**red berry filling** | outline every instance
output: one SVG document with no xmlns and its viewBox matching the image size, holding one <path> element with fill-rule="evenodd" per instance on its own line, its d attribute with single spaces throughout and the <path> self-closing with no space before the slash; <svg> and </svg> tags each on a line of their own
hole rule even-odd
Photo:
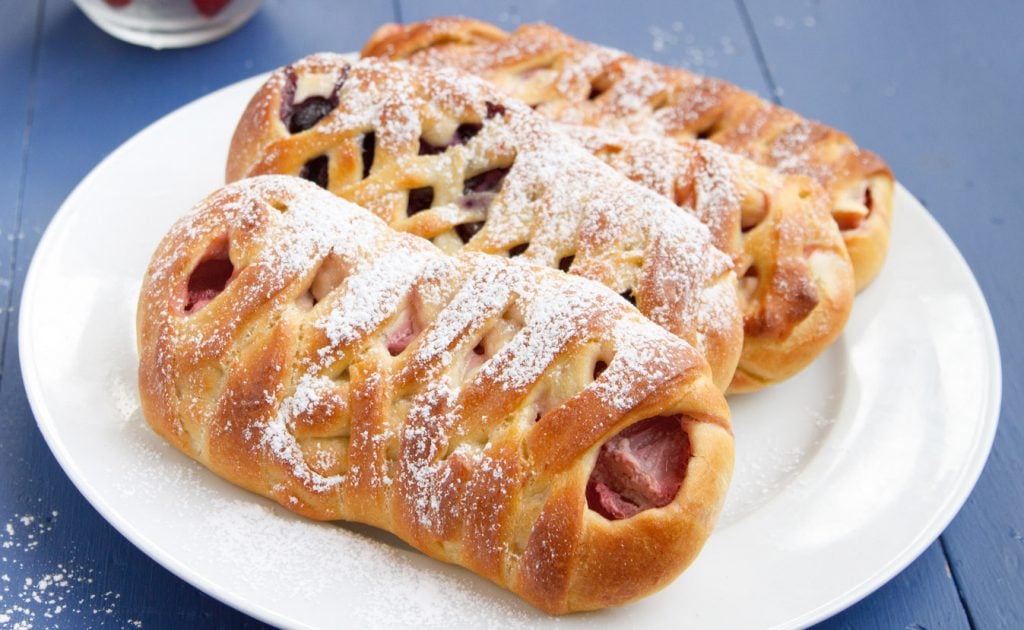
<svg viewBox="0 0 1024 630">
<path fill-rule="evenodd" d="M 230 281 L 234 272 L 234 266 L 227 257 L 227 252 L 225 251 L 214 257 L 200 262 L 189 277 L 187 284 L 187 293 L 184 311 L 190 314 L 198 311 L 211 301 L 224 290 Z"/>
<path fill-rule="evenodd" d="M 683 481 L 691 454 L 689 438 L 683 430 L 680 417 L 665 417 L 661 416 L 644 420 L 628 427 L 602 445 L 594 468 L 588 481 L 586 492 L 588 508 L 611 520 L 625 519 L 645 510 L 665 506 L 675 498 Z"/>
<path fill-rule="evenodd" d="M 409 307 L 400 317 L 398 324 L 386 337 L 386 346 L 389 353 L 392 357 L 399 355 L 412 343 L 422 330 L 422 326 L 419 323 L 415 309 Z"/>
</svg>

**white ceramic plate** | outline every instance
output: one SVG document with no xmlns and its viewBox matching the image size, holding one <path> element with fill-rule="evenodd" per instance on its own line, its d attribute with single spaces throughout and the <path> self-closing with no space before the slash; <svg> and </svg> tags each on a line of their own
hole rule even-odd
<svg viewBox="0 0 1024 630">
<path fill-rule="evenodd" d="M 20 317 L 21 360 L 27 392 L 42 433 L 69 477 L 111 524 L 146 553 L 182 578 L 223 601 L 272 624 L 294 627 L 402 625 L 484 627 L 554 623 L 516 598 L 466 571 L 436 562 L 370 528 L 310 522 L 232 486 L 170 448 L 148 430 L 140 414 L 136 391 L 135 309 L 139 285 L 149 257 L 171 223 L 220 184 L 230 134 L 244 106 L 264 77 L 256 77 L 202 98 L 153 124 L 109 156 L 77 187 L 54 218 L 37 249 L 26 283 Z M 997 343 L 987 306 L 968 267 L 946 234 L 904 188 L 896 191 L 893 249 L 882 275 L 857 300 L 852 319 L 840 341 L 800 376 L 768 391 L 733 399 L 738 465 L 723 520 L 695 564 L 666 590 L 625 608 L 564 618 L 559 626 L 672 625 L 678 627 L 790 627 L 806 625 L 838 611 L 876 589 L 917 557 L 942 531 L 966 499 L 983 466 L 997 425 L 1001 380 Z"/>
</svg>

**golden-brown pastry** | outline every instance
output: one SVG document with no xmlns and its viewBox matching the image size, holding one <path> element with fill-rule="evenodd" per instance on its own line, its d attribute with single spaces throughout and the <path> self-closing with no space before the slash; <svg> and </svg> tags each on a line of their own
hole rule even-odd
<svg viewBox="0 0 1024 630">
<path fill-rule="evenodd" d="M 855 291 L 852 268 L 841 236 L 830 215 L 828 197 L 814 180 L 800 175 L 782 175 L 704 141 L 673 141 L 605 131 L 597 128 L 572 125 L 564 128 L 567 133 L 624 175 L 667 197 L 709 226 L 716 246 L 732 256 L 740 286 L 740 300 L 744 315 L 744 337 L 742 355 L 729 392 L 751 391 L 791 376 L 809 364 L 840 335 L 851 310 Z"/>
<path fill-rule="evenodd" d="M 310 518 L 356 520 L 389 530 L 432 557 L 467 567 L 553 614 L 626 603 L 665 586 L 694 559 L 718 516 L 732 469 L 733 447 L 726 403 L 712 381 L 708 365 L 691 346 L 653 324 L 604 286 L 546 268 L 473 252 L 447 256 L 424 240 L 391 230 L 367 212 L 296 178 L 269 176 L 240 181 L 213 194 L 171 229 L 154 254 L 143 284 L 138 310 L 139 382 L 143 413 L 154 430 L 177 448 L 230 481 Z"/>
<path fill-rule="evenodd" d="M 302 176 L 372 211 L 394 228 L 428 238 L 448 253 L 464 249 L 521 258 L 603 283 L 633 303 L 652 320 L 697 347 L 709 361 L 717 384 L 724 390 L 731 381 L 741 352 L 743 325 L 730 258 L 714 247 L 708 228 L 659 195 L 623 177 L 556 129 L 555 125 L 476 77 L 448 69 L 434 71 L 373 59 L 352 64 L 339 55 L 313 55 L 274 73 L 252 100 L 242 116 L 231 143 L 226 174 L 229 181 L 252 175 L 272 173 Z"/>
<path fill-rule="evenodd" d="M 546 24 L 523 25 L 510 34 L 484 22 L 462 18 L 440 18 L 407 25 L 388 24 L 378 29 L 364 48 L 363 55 L 403 60 L 430 67 L 451 66 L 482 76 L 554 120 L 679 139 L 705 138 L 783 173 L 808 175 L 818 180 L 831 196 L 833 218 L 840 227 L 855 269 L 858 290 L 864 287 L 878 274 L 887 252 L 892 208 L 893 176 L 883 161 L 871 152 L 858 148 L 847 135 L 766 101 L 727 82 L 637 59 L 622 52 L 574 39 Z"/>
</svg>

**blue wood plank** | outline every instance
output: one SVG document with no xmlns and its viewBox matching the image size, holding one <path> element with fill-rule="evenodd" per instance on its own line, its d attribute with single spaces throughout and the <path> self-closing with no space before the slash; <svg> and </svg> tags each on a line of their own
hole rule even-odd
<svg viewBox="0 0 1024 630">
<path fill-rule="evenodd" d="M 1024 41 L 1020 36 L 1024 5 L 1006 0 L 980 5 L 958 2 L 892 3 L 879 0 L 857 3 L 835 1 L 801 4 L 773 0 L 748 4 L 759 37 L 784 104 L 847 130 L 860 142 L 886 157 L 899 179 L 923 201 L 944 226 L 967 259 L 989 301 L 1000 340 L 1004 378 L 1002 414 L 993 452 L 975 491 L 943 537 L 953 571 L 970 618 L 977 627 L 1024 627 L 1024 424 L 1024 391 L 1019 380 L 1024 354 L 1024 333 L 1019 325 L 1023 284 L 1018 271 L 1024 262 L 1019 240 L 1024 231 L 1024 216 L 1019 207 L 1024 195 L 1024 159 L 1019 140 L 1024 132 L 1024 93 L 1019 78 L 1024 62 Z"/>
<path fill-rule="evenodd" d="M 0 213 L 0 333 L 5 330 L 9 313 L 12 307 L 12 266 L 20 229 L 21 184 L 24 171 L 25 144 L 30 114 L 30 94 L 32 86 L 32 70 L 38 32 L 39 10 L 33 3 L 7 3 L 0 6 L 0 87 L 0 151 L 0 208 L 10 209 Z"/>
<path fill-rule="evenodd" d="M 504 1 L 450 0 L 426 2 L 406 1 L 401 2 L 402 20 L 409 22 L 447 15 L 462 15 L 492 22 L 507 30 L 513 30 L 518 24 L 541 21 L 547 22 L 580 38 L 601 43 L 662 63 L 686 67 L 697 72 L 722 77 L 766 96 L 768 90 L 736 5 L 718 0 L 684 0 L 680 2 L 633 3 L 626 12 L 620 3 L 609 0 L 587 2 L 584 9 L 579 3 L 562 3 L 539 0 L 519 2 Z"/>
<path fill-rule="evenodd" d="M 393 4 L 384 0 L 364 4 L 359 11 L 347 12 L 339 4 L 323 0 L 305 0 L 300 11 L 298 3 L 268 2 L 245 26 L 225 39 L 196 48 L 154 51 L 117 41 L 96 28 L 67 0 L 48 2 L 38 90 L 40 137 L 32 146 L 69 143 L 69 132 L 73 132 L 76 150 L 55 153 L 61 159 L 55 164 L 42 164 L 40 160 L 30 160 L 30 179 L 43 184 L 43 170 L 60 165 L 58 180 L 46 182 L 47 192 L 36 191 L 46 221 L 76 182 L 106 154 L 156 118 L 224 85 L 280 66 L 318 50 L 357 50 L 376 26 L 394 18 Z"/>
<path fill-rule="evenodd" d="M 295 3 L 268 1 L 258 15 L 238 32 L 221 41 L 195 49 L 152 51 L 117 42 L 94 27 L 66 0 L 46 2 L 35 94 L 34 125 L 27 157 L 22 220 L 25 237 L 19 246 L 12 281 L 17 304 L 25 271 L 43 228 L 75 184 L 107 153 L 154 119 L 209 91 L 318 50 L 351 50 L 357 48 L 377 24 L 395 19 L 392 2 L 362 3 L 357 13 L 328 0 L 306 1 L 298 11 Z M 0 397 L 0 627 L 28 621 L 35 627 L 113 627 L 182 628 L 265 627 L 184 583 L 138 551 L 102 519 L 69 482 L 49 452 L 32 419 L 18 369 L 17 322 L 13 315 L 8 323 Z M 0 6 L 0 51 L 0 69 L 5 88 L 0 93 L 0 112 L 24 123 L 26 75 L 17 62 L 31 54 L 35 3 L 6 3 Z M 22 134 L 0 122 L 0 160 L 21 161 Z M 0 203 L 16 198 L 20 176 L 9 182 L 0 175 Z M 20 6 L 30 19 L 15 20 Z M 15 213 L 3 210 L 2 221 L 10 221 Z M 19 168 L 0 168 L 0 173 L 20 172 Z"/>
<path fill-rule="evenodd" d="M 939 543 L 935 541 L 916 562 L 868 598 L 816 626 L 817 630 L 842 630 L 864 628 L 945 629 L 969 628 L 967 616 L 962 607 L 950 604 L 957 601 L 957 592 L 942 549 Z"/>
</svg>

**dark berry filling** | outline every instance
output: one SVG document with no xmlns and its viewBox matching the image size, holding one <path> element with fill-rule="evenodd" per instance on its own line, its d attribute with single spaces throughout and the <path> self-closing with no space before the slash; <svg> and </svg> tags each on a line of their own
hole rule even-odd
<svg viewBox="0 0 1024 630">
<path fill-rule="evenodd" d="M 510 249 L 508 253 L 510 258 L 518 256 L 524 253 L 529 247 L 529 243 L 524 243 L 514 247 Z"/>
<path fill-rule="evenodd" d="M 475 123 L 464 123 L 458 126 L 451 140 L 446 144 L 436 145 L 421 137 L 420 140 L 419 155 L 434 155 L 442 153 L 450 147 L 466 144 L 470 140 L 477 135 L 482 128 L 482 125 Z"/>
<path fill-rule="evenodd" d="M 487 101 L 485 102 L 486 110 L 486 118 L 491 119 L 497 116 L 504 115 L 506 111 L 506 109 L 503 105 Z"/>
<path fill-rule="evenodd" d="M 464 184 L 464 194 L 487 192 L 498 192 L 506 175 L 508 174 L 510 168 L 497 168 L 479 174 L 466 180 Z"/>
<path fill-rule="evenodd" d="M 297 85 L 297 75 L 292 67 L 287 67 L 286 72 L 286 82 L 282 91 L 281 108 L 279 115 L 291 134 L 297 133 L 310 129 L 338 105 L 339 101 L 339 92 L 348 74 L 347 67 L 343 70 L 329 96 L 310 96 L 300 103 L 294 102 Z"/>
<path fill-rule="evenodd" d="M 464 196 L 458 200 L 458 206 L 463 209 L 469 211 L 481 211 L 485 212 L 490 206 L 496 196 L 496 193 L 473 193 Z"/>
<path fill-rule="evenodd" d="M 475 123 L 463 123 L 456 130 L 453 144 L 466 144 L 481 131 L 483 125 Z"/>
<path fill-rule="evenodd" d="M 318 96 L 313 96 L 308 98 L 300 104 L 295 106 L 288 123 L 289 132 L 294 134 L 310 129 L 336 107 L 336 102 L 332 102 L 330 99 Z"/>
<path fill-rule="evenodd" d="M 362 178 L 364 179 L 369 176 L 375 156 L 375 132 L 369 132 L 362 137 L 362 148 L 361 152 L 362 164 Z"/>
<path fill-rule="evenodd" d="M 608 365 L 605 361 L 600 360 L 595 363 L 593 370 L 593 378 L 596 379 L 604 372 Z"/>
<path fill-rule="evenodd" d="M 421 137 L 419 141 L 419 146 L 418 155 L 434 155 L 442 153 L 447 149 L 447 145 L 437 145 L 433 144 Z"/>
<path fill-rule="evenodd" d="M 499 168 L 481 173 L 474 177 L 467 179 L 464 183 L 463 196 L 458 202 L 459 207 L 465 210 L 484 212 L 489 208 L 501 187 L 503 181 L 509 170 L 508 168 Z M 464 243 L 468 243 L 473 237 L 484 226 L 484 221 L 477 221 L 456 226 L 456 232 Z M 528 244 L 518 246 L 509 252 L 511 257 L 524 252 Z M 519 247 L 523 247 L 521 251 L 516 251 Z"/>
<path fill-rule="evenodd" d="M 298 176 L 312 182 L 325 189 L 328 187 L 328 170 L 329 162 L 326 155 L 322 155 L 305 162 Z"/>
<path fill-rule="evenodd" d="M 423 187 L 421 188 L 413 189 L 409 191 L 409 195 L 407 209 L 407 216 L 412 216 L 424 210 L 428 209 L 432 206 L 434 197 L 434 189 L 431 187 Z"/>
<path fill-rule="evenodd" d="M 455 229 L 458 235 L 463 242 L 464 243 L 468 243 L 480 230 L 484 226 L 484 221 L 478 221 L 476 222 L 468 223 L 457 225 Z"/>
<path fill-rule="evenodd" d="M 559 260 L 558 266 L 560 270 L 564 272 L 568 272 L 574 260 L 574 255 L 570 255 L 564 257 Z"/>
<path fill-rule="evenodd" d="M 284 71 L 286 79 L 282 90 L 279 117 L 286 126 L 290 126 L 290 121 L 294 108 L 294 100 L 297 84 L 297 77 L 292 66 L 287 66 Z"/>
</svg>

